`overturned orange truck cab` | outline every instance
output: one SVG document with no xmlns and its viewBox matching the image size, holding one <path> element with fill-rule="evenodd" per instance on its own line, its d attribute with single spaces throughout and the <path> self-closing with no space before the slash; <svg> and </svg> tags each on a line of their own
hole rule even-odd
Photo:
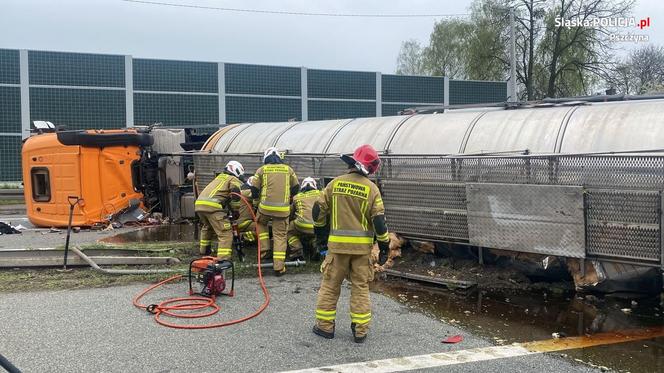
<svg viewBox="0 0 664 373">
<path fill-rule="evenodd" d="M 74 209 L 72 226 L 88 226 L 109 221 L 111 215 L 141 203 L 143 195 L 138 188 L 142 147 L 153 145 L 152 135 L 132 129 L 98 130 L 64 131 L 36 134 L 25 140 L 22 149 L 22 162 L 24 186 L 24 193 L 28 219 L 37 226 L 52 227 L 67 227 L 70 207 L 69 197 L 77 197 L 81 199 Z"/>
</svg>

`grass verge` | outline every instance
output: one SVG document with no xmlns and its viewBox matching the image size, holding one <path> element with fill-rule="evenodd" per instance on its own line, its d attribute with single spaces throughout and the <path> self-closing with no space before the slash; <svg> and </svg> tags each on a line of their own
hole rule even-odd
<svg viewBox="0 0 664 373">
<path fill-rule="evenodd" d="M 173 274 L 121 275 L 112 275 L 98 272 L 88 267 L 73 267 L 71 271 L 63 272 L 53 268 L 30 268 L 0 269 L 0 293 L 90 288 L 124 285 L 139 283 L 153 283 L 171 276 Z M 198 246 L 192 243 L 143 243 L 128 245 L 112 245 L 95 243 L 81 246 L 82 250 L 91 249 L 122 249 L 126 248 L 144 250 L 136 255 L 147 256 L 168 256 L 178 258 L 181 263 L 169 266 L 112 266 L 116 269 L 156 269 L 161 268 L 178 269 L 186 271 L 191 260 L 197 258 Z M 236 271 L 236 278 L 249 277 L 255 277 L 257 272 L 256 267 L 251 264 L 256 264 L 256 251 L 255 247 L 245 249 L 246 257 L 243 263 L 235 261 Z M 319 263 L 313 262 L 300 267 L 288 267 L 288 274 L 311 273 L 318 271 Z M 263 273 L 268 276 L 272 275 L 272 270 L 263 268 Z"/>
</svg>

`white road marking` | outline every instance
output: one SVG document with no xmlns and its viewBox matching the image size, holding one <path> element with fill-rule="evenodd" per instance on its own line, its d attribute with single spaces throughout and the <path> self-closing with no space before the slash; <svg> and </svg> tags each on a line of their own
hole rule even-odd
<svg viewBox="0 0 664 373">
<path fill-rule="evenodd" d="M 404 357 L 370 361 L 366 362 L 352 363 L 290 371 L 287 373 L 359 373 L 363 372 L 380 373 L 399 372 L 418 369 L 430 368 L 499 359 L 537 354 L 542 353 L 531 351 L 518 344 L 504 346 L 494 346 L 471 349 Z"/>
<path fill-rule="evenodd" d="M 650 328 L 601 333 L 589 336 L 583 336 L 535 341 L 502 346 L 494 346 L 421 355 L 328 366 L 289 371 L 291 373 L 380 373 L 397 372 L 453 365 L 538 354 L 549 352 L 559 351 L 630 342 L 655 338 L 664 337 L 664 325 Z"/>
</svg>

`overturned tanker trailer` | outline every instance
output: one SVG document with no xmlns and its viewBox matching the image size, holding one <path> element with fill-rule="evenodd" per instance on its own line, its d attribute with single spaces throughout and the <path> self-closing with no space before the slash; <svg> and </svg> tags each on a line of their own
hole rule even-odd
<svg viewBox="0 0 664 373">
<path fill-rule="evenodd" d="M 274 123 L 248 123 L 225 126 L 215 133 L 194 157 L 197 184 L 200 191 L 231 158 L 242 162 L 249 173 L 260 166 L 264 149 L 273 145 L 287 152 L 286 160 L 300 177 L 314 176 L 324 184 L 345 171 L 345 165 L 337 158 L 340 153 L 350 153 L 360 144 L 371 143 L 382 155 L 383 163 L 375 179 L 382 191 L 390 229 L 408 238 L 476 247 L 480 253 L 487 249 L 498 255 L 520 256 L 541 262 L 544 270 L 553 260 L 568 268 L 578 288 L 609 292 L 624 291 L 659 292 L 662 288 L 662 271 L 664 264 L 662 213 L 664 182 L 664 98 L 603 103 L 567 102 L 539 105 L 448 110 L 441 113 L 374 118 Z"/>
</svg>

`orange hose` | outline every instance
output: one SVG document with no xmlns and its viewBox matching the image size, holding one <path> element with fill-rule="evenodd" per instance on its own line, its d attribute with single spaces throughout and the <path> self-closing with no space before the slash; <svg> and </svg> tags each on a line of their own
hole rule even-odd
<svg viewBox="0 0 664 373">
<path fill-rule="evenodd" d="M 240 323 L 256 317 L 266 309 L 270 301 L 270 296 L 268 292 L 262 275 L 260 249 L 261 249 L 260 240 L 257 240 L 258 279 L 264 296 L 264 302 L 256 311 L 244 317 L 237 319 L 218 323 L 204 324 L 178 324 L 167 321 L 161 318 L 161 314 L 174 318 L 199 318 L 208 317 L 216 314 L 220 311 L 221 307 L 215 303 L 216 299 L 214 296 L 209 298 L 198 296 L 181 297 L 171 298 L 156 304 L 151 312 L 155 313 L 155 321 L 159 324 L 168 327 L 180 329 L 203 329 L 223 327 Z M 150 306 L 139 303 L 140 299 L 152 290 L 169 282 L 181 279 L 184 275 L 175 275 L 148 287 L 133 298 L 132 302 L 135 307 L 146 310 Z M 256 237 L 259 237 L 257 220 L 251 204 L 245 197 L 238 193 L 232 192 L 231 194 L 239 197 L 248 207 L 254 222 Z M 185 311 L 204 310 L 209 309 L 208 311 L 202 311 L 198 313 L 189 313 L 185 314 L 177 313 L 177 311 Z"/>
</svg>

